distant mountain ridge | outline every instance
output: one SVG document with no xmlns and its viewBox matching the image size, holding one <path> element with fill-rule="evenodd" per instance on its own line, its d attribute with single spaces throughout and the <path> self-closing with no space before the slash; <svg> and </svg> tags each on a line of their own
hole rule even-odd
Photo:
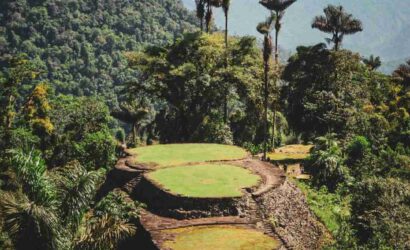
<svg viewBox="0 0 410 250">
<path fill-rule="evenodd" d="M 324 39 L 327 35 L 311 28 L 311 23 L 314 17 L 323 13 L 323 8 L 329 4 L 342 4 L 351 14 L 363 21 L 364 31 L 354 35 L 345 37 L 344 47 L 359 52 L 364 56 L 374 55 L 381 56 L 384 62 L 396 61 L 403 58 L 410 57 L 410 0 L 404 0 L 304 0 L 298 0 L 294 5 L 289 8 L 284 18 L 283 30 L 279 39 L 280 46 L 290 50 L 294 51 L 297 46 L 302 45 L 314 44 L 320 42 L 324 42 Z M 258 22 L 262 21 L 269 14 L 267 10 L 258 3 L 258 0 L 231 0 L 230 25 L 231 34 L 242 35 L 250 35 L 261 36 L 257 33 L 255 28 Z M 223 28 L 224 19 L 221 11 L 216 11 L 216 25 Z M 190 9 L 195 9 L 195 4 L 194 0 L 183 0 L 186 7 Z"/>
</svg>

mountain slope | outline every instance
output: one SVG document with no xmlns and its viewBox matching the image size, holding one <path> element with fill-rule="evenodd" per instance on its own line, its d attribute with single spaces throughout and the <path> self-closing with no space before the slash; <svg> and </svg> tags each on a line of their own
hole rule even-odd
<svg viewBox="0 0 410 250">
<path fill-rule="evenodd" d="M 281 35 L 279 41 L 281 46 L 294 51 L 297 45 L 314 44 L 320 42 L 324 42 L 324 38 L 328 36 L 310 27 L 314 16 L 323 14 L 323 8 L 329 4 L 341 4 L 351 13 L 356 17 L 362 20 L 364 27 L 364 31 L 358 34 L 351 36 L 346 36 L 344 46 L 348 48 L 366 55 L 374 54 L 381 56 L 384 61 L 396 60 L 410 55 L 410 1 L 406 0 L 332 0 L 298 0 L 294 5 L 289 8 L 284 18 L 284 23 Z M 261 36 L 257 33 L 255 28 L 258 22 L 262 21 L 268 15 L 268 11 L 259 4 L 257 0 L 233 0 L 231 4 L 230 21 L 230 29 L 232 34 L 243 35 L 248 34 L 250 35 Z M 224 21 L 223 15 L 219 9 L 216 13 L 216 22 L 219 27 L 223 27 Z M 184 4 L 192 10 L 195 6 L 194 0 L 183 0 Z"/>
<path fill-rule="evenodd" d="M 186 31 L 193 30 L 196 22 L 195 17 L 186 10 L 179 0 L 141 0 L 137 1 L 121 0 L 18 0 L 0 0 L 0 56 L 24 52 L 33 58 L 38 58 L 45 72 L 49 72 L 47 77 L 56 88 L 58 92 L 80 95 L 88 95 L 101 94 L 115 102 L 114 88 L 127 81 L 134 81 L 136 73 L 128 68 L 123 55 L 124 51 L 134 50 L 141 46 L 148 44 L 161 44 L 171 41 Z"/>
</svg>

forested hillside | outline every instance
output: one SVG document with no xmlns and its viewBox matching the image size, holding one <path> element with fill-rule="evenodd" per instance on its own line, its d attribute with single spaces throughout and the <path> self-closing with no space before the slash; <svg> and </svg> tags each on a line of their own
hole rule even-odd
<svg viewBox="0 0 410 250">
<path fill-rule="evenodd" d="M 67 1 L 55 0 L 1 0 L 0 5 L 0 54 L 4 58 L 7 54 L 26 53 L 32 58 L 36 58 L 43 71 L 48 72 L 41 77 L 47 78 L 58 92 L 79 95 L 103 94 L 111 102 L 115 105 L 116 100 L 113 94 L 116 88 L 128 81 L 135 81 L 137 72 L 126 67 L 128 66 L 122 52 L 136 50 L 146 44 L 162 44 L 172 41 L 184 32 L 190 31 L 194 28 L 196 21 L 193 15 L 186 10 L 179 1 L 171 0 L 148 0 L 138 1 L 116 0 L 95 1 L 89 0 L 71 0 Z"/>
<path fill-rule="evenodd" d="M 373 250 L 410 249 L 410 65 L 407 35 L 409 0 L 346 0 L 346 6 L 328 4 L 339 0 L 196 0 L 192 14 L 184 9 L 180 0 L 0 0 L 0 250 L 115 250 L 142 249 L 199 250 L 348 249 Z M 392 74 L 379 71 L 385 55 L 402 58 Z M 223 30 L 217 30 L 214 25 L 215 13 L 223 13 Z M 237 26 L 245 32 L 250 27 L 256 36 L 236 36 Z M 284 52 L 290 44 L 294 44 L 294 51 Z M 239 19 L 236 10 L 243 11 Z"/>
</svg>

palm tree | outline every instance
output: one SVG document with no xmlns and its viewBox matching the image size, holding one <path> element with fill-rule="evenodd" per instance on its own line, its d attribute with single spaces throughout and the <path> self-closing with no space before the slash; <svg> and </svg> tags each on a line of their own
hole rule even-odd
<svg viewBox="0 0 410 250">
<path fill-rule="evenodd" d="M 257 31 L 264 36 L 263 47 L 263 51 L 264 73 L 264 121 L 263 125 L 264 133 L 264 140 L 263 144 L 264 146 L 263 159 L 266 160 L 267 146 L 267 138 L 268 108 L 268 97 L 269 93 L 268 89 L 269 75 L 269 62 L 272 55 L 272 38 L 270 34 L 273 28 L 273 23 L 276 19 L 276 15 L 272 14 L 272 15 L 268 17 L 265 21 L 258 24 L 257 27 Z"/>
<path fill-rule="evenodd" d="M 213 12 L 212 8 L 215 7 L 219 8 L 220 7 L 222 6 L 222 0 L 207 0 L 207 9 L 205 17 L 206 25 L 206 32 L 208 32 L 209 33 L 211 29 L 211 25 L 213 16 Z"/>
<path fill-rule="evenodd" d="M 230 0 L 222 0 L 222 8 L 224 13 L 225 19 L 225 43 L 226 49 L 228 46 L 228 17 L 230 5 Z"/>
<path fill-rule="evenodd" d="M 294 3 L 297 1 L 295 0 L 261 0 L 259 3 L 268 9 L 274 12 L 276 16 L 275 21 L 275 51 L 275 61 L 277 65 L 278 63 L 279 58 L 278 43 L 278 36 L 281 29 L 282 25 L 281 21 L 284 15 L 286 9 Z"/>
<path fill-rule="evenodd" d="M 58 170 L 57 178 L 55 179 L 59 193 L 60 207 L 60 212 L 65 228 L 70 227 L 74 232 L 80 223 L 85 211 L 90 205 L 96 192 L 96 187 L 104 177 L 97 171 L 88 171 L 77 162 L 71 164 Z"/>
<path fill-rule="evenodd" d="M 94 216 L 90 219 L 90 223 L 87 223 L 85 229 L 77 241 L 74 249 L 82 250 L 103 249 L 117 249 L 119 243 L 123 240 L 135 234 L 136 229 L 133 225 L 123 220 L 106 214 L 100 217 Z"/>
<path fill-rule="evenodd" d="M 362 59 L 363 63 L 367 65 L 371 70 L 375 70 L 381 66 L 381 64 L 382 64 L 379 56 L 375 57 L 372 55 L 368 58 L 364 58 Z"/>
<path fill-rule="evenodd" d="M 137 138 L 140 128 L 141 122 L 145 120 L 150 114 L 150 110 L 148 108 L 140 107 L 135 103 L 131 103 L 133 104 L 127 104 L 121 105 L 119 110 L 115 110 L 111 112 L 111 115 L 117 119 L 118 119 L 124 122 L 132 124 L 132 129 L 133 143 L 137 143 Z"/>
<path fill-rule="evenodd" d="M 20 151 L 11 151 L 13 158 L 11 169 L 17 181 L 20 185 L 19 191 L 12 193 L 2 193 L 0 196 L 0 217 L 4 220 L 2 224 L 12 240 L 16 249 L 58 249 L 60 227 L 58 217 L 58 202 L 55 187 L 46 176 L 46 166 L 39 154 L 34 153 L 26 154 Z"/>
<path fill-rule="evenodd" d="M 319 16 L 315 17 L 312 24 L 312 28 L 316 28 L 323 32 L 332 34 L 332 38 L 326 39 L 328 43 L 333 42 L 335 51 L 339 50 L 341 44 L 345 35 L 349 35 L 354 34 L 363 30 L 361 21 L 357 19 L 353 18 L 351 14 L 346 13 L 345 9 L 341 6 L 328 5 L 324 10 L 325 16 Z"/>
<path fill-rule="evenodd" d="M 19 192 L 14 193 L 4 193 L 0 194 L 0 218 L 4 219 L 3 227 L 12 239 L 15 249 L 22 250 L 58 249 L 59 242 L 58 239 L 58 228 L 59 230 L 58 218 L 56 215 L 54 207 L 49 203 L 30 200 L 27 196 Z"/>
<path fill-rule="evenodd" d="M 197 17 L 200 21 L 200 28 L 202 32 L 203 30 L 203 25 L 205 14 L 205 0 L 195 0 L 196 6 L 196 15 Z"/>
</svg>

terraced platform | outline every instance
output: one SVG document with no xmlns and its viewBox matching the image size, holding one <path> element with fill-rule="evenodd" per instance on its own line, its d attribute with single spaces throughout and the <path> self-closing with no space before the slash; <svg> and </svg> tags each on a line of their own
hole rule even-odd
<svg viewBox="0 0 410 250">
<path fill-rule="evenodd" d="M 158 249 L 171 250 L 189 250 L 197 248 L 208 250 L 220 249 L 229 250 L 245 249 L 253 250 L 251 249 L 269 250 L 278 249 L 281 244 L 279 240 L 265 233 L 255 227 L 255 222 L 235 216 L 203 218 L 187 220 L 178 220 L 170 218 L 161 217 L 144 210 L 141 214 L 141 223 L 144 228 L 149 231 L 153 242 Z"/>
<path fill-rule="evenodd" d="M 170 144 L 146 146 L 133 149 L 129 149 L 126 151 L 129 155 L 126 160 L 127 165 L 137 169 L 156 169 L 164 167 L 174 166 L 207 162 L 228 161 L 247 158 L 249 154 L 243 149 L 236 146 L 216 144 L 200 143 L 189 143 L 187 144 Z"/>
<path fill-rule="evenodd" d="M 209 198 L 232 197 L 240 197 L 243 195 L 242 190 L 246 188 L 250 188 L 256 186 L 262 179 L 251 171 L 240 166 L 224 163 L 225 164 L 214 163 L 210 164 L 204 164 L 180 166 L 164 168 L 144 174 L 147 179 L 163 190 L 172 194 L 187 197 Z"/>
<path fill-rule="evenodd" d="M 275 149 L 275 151 L 267 154 L 267 156 L 271 161 L 280 162 L 299 162 L 307 158 L 313 145 L 307 145 L 295 144 L 293 145 L 289 145 L 285 146 Z"/>
<path fill-rule="evenodd" d="M 293 248 L 294 242 L 303 244 L 302 236 L 290 234 L 287 225 L 291 225 L 293 231 L 294 219 L 286 215 L 286 211 L 278 204 L 287 204 L 284 195 L 294 196 L 287 185 L 285 173 L 281 169 L 270 163 L 251 158 L 246 151 L 238 147 L 213 144 L 170 144 L 145 147 L 127 150 L 128 156 L 118 161 L 112 177 L 133 198 L 145 203 L 147 207 L 141 214 L 140 223 L 157 249 L 175 250 L 196 249 L 199 245 L 203 249 L 262 249 L 260 250 Z M 277 205 L 281 209 L 278 214 L 280 228 L 276 229 L 273 227 L 271 215 Z M 305 221 L 309 227 L 314 228 L 314 219 Z M 294 210 L 292 214 L 298 215 L 299 211 Z M 302 199 L 301 206 L 306 206 Z M 278 194 L 273 190 L 281 190 Z M 304 214 L 311 216 L 306 210 Z M 277 202 L 271 203 L 275 198 Z M 158 156 L 158 161 L 153 152 Z"/>
</svg>

